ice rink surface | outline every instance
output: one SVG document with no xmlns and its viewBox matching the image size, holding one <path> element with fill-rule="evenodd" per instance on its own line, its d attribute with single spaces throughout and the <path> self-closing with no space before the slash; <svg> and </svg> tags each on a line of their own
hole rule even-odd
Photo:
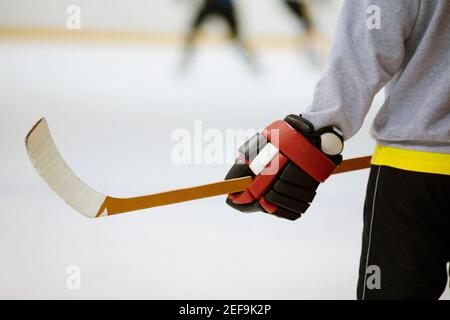
<svg viewBox="0 0 450 320">
<path fill-rule="evenodd" d="M 42 116 L 46 117 L 61 153 L 78 176 L 98 191 L 115 196 L 134 196 L 222 180 L 229 165 L 176 165 L 171 162 L 172 131 L 182 128 L 193 130 L 194 121 L 200 120 L 205 129 L 261 128 L 289 113 L 300 113 L 310 103 L 314 86 L 321 72 L 310 65 L 301 52 L 282 50 L 261 51 L 257 54 L 263 68 L 259 74 L 253 74 L 236 51 L 228 46 L 206 47 L 199 51 L 190 70 L 181 75 L 176 68 L 181 56 L 178 48 L 146 45 L 90 45 L 46 42 L 0 42 L 0 141 L 2 146 L 0 173 L 0 298 L 129 299 L 355 299 L 362 230 L 362 210 L 368 170 L 333 177 L 320 187 L 318 196 L 307 214 L 296 222 L 285 221 L 262 214 L 243 215 L 235 212 L 224 204 L 224 197 L 220 197 L 148 210 L 105 219 L 89 220 L 78 214 L 57 197 L 37 175 L 26 154 L 24 138 L 31 126 Z M 383 97 L 378 96 L 361 132 L 347 143 L 345 157 L 371 154 L 374 144 L 369 135 L 370 122 Z M 73 264 L 81 269 L 81 290 L 67 289 L 67 268 Z"/>
</svg>

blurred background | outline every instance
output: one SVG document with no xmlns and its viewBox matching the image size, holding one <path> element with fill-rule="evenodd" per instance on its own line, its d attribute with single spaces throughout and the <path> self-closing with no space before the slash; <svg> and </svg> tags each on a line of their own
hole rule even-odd
<svg viewBox="0 0 450 320">
<path fill-rule="evenodd" d="M 314 87 L 325 65 L 341 3 L 335 0 L 305 0 L 300 7 L 283 0 L 234 0 L 230 9 L 229 1 L 219 0 L 221 10 L 199 0 L 131 0 L 127 1 L 85 0 L 0 0 L 0 141 L 2 149 L 0 162 L 0 299 L 54 299 L 355 299 L 359 260 L 364 194 L 368 171 L 362 171 L 334 177 L 321 187 L 315 202 L 306 215 L 296 222 L 285 221 L 262 214 L 246 215 L 236 213 L 224 204 L 224 196 L 97 220 L 88 220 L 71 209 L 50 190 L 36 173 L 26 154 L 23 137 L 40 117 L 46 117 L 61 153 L 78 176 L 98 191 L 115 196 L 134 196 L 222 180 L 230 164 L 173 164 L 171 157 L 173 132 L 178 129 L 193 130 L 195 121 L 200 121 L 205 129 L 236 129 L 259 128 L 290 113 L 301 113 L 311 101 Z M 383 98 L 380 93 L 359 135 L 348 141 L 344 157 L 369 155 L 375 145 L 369 134 L 370 123 Z M 70 266 L 77 266 L 81 273 L 81 287 L 75 290 L 66 284 L 71 275 Z M 217 13 L 204 21 L 198 18 L 205 13 Z M 235 148 L 227 148 L 225 154 L 236 153 Z M 199 29 L 192 32 L 196 20 Z"/>
</svg>

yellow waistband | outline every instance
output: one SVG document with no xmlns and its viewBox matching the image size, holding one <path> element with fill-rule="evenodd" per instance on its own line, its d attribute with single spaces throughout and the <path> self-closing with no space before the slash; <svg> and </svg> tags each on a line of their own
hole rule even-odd
<svg viewBox="0 0 450 320">
<path fill-rule="evenodd" d="M 450 175 L 450 154 L 446 154 L 429 152 L 410 150 L 377 145 L 371 162 L 374 165 L 382 165 L 410 171 L 439 174 Z"/>
</svg>

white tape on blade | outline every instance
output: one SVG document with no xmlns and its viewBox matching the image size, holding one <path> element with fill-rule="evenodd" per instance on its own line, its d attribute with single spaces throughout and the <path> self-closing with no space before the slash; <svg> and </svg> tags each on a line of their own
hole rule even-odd
<svg viewBox="0 0 450 320">
<path fill-rule="evenodd" d="M 34 129 L 30 134 L 26 142 L 29 155 L 33 164 L 41 176 L 57 194 L 76 210 L 88 217 L 94 218 L 107 197 L 95 191 L 79 179 L 69 167 L 59 153 L 50 134 L 47 123 L 44 118 Z"/>
<path fill-rule="evenodd" d="M 255 175 L 259 175 L 272 160 L 277 154 L 279 151 L 279 149 L 269 142 L 258 154 L 250 164 L 250 168 Z"/>
</svg>

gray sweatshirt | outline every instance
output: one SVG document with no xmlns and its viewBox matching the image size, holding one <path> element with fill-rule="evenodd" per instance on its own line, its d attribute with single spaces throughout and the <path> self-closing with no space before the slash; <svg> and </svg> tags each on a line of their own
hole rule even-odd
<svg viewBox="0 0 450 320">
<path fill-rule="evenodd" d="M 352 137 L 360 128 L 377 92 L 385 86 L 385 102 L 377 115 L 372 128 L 372 133 L 378 144 L 393 147 L 450 154 L 450 0 L 347 0 L 344 4 L 338 24 L 334 42 L 327 67 L 315 90 L 313 102 L 303 115 L 318 128 L 328 125 L 335 125 L 343 131 L 345 140 Z M 379 8 L 379 20 L 377 20 L 377 8 Z"/>
</svg>

